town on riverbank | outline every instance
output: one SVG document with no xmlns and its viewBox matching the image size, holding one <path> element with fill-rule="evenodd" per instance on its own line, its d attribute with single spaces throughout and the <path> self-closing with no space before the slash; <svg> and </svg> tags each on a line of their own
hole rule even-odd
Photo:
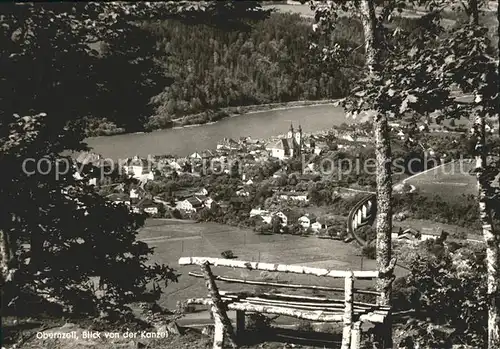
<svg viewBox="0 0 500 349">
<path fill-rule="evenodd" d="M 272 233 L 310 235 L 349 241 L 345 222 L 350 210 L 356 202 L 375 190 L 375 167 L 360 166 L 372 155 L 371 125 L 367 122 L 349 125 L 343 124 L 321 132 L 303 133 L 301 125 L 292 125 L 280 135 L 267 139 L 253 139 L 249 137 L 220 139 L 215 149 L 198 150 L 183 158 L 172 155 L 142 157 L 135 156 L 117 161 L 104 158 L 97 154 L 85 152 L 76 157 L 77 163 L 95 165 L 93 171 L 79 176 L 88 175 L 98 191 L 116 204 L 126 204 L 133 212 L 142 213 L 154 218 L 172 218 L 215 222 L 254 229 L 257 233 Z M 415 186 L 406 180 L 434 167 L 457 160 L 463 161 L 468 146 L 460 125 L 455 128 L 424 124 L 417 125 L 401 123 L 391 123 L 391 132 L 395 139 L 394 153 L 402 157 L 394 161 L 396 193 L 401 194 L 395 214 L 395 227 L 405 239 L 422 237 L 414 231 L 423 230 L 432 235 L 439 235 L 441 230 L 436 223 L 418 225 L 407 235 L 406 230 L 413 227 L 399 223 L 413 219 L 435 219 L 429 212 L 438 205 L 454 205 L 460 200 L 464 211 L 473 203 L 470 199 L 463 201 L 461 197 L 451 197 L 445 188 L 442 192 L 426 191 L 427 182 Z M 454 225 L 453 232 L 462 237 L 461 228 L 473 226 L 477 217 L 465 222 L 459 211 L 451 217 L 438 217 L 438 223 Z M 411 203 L 417 200 L 428 200 L 432 207 L 418 209 Z M 368 238 L 373 238 L 373 232 L 365 231 Z"/>
</svg>

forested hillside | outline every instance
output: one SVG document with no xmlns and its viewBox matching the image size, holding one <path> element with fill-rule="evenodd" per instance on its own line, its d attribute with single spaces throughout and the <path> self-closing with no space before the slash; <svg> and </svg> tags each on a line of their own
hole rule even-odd
<svg viewBox="0 0 500 349">
<path fill-rule="evenodd" d="M 256 23 L 248 29 L 229 30 L 215 26 L 186 24 L 180 21 L 171 20 L 146 24 L 145 29 L 157 39 L 156 58 L 162 73 L 149 76 L 151 84 L 135 84 L 140 90 L 148 85 L 147 93 L 151 93 L 151 110 L 143 111 L 138 118 L 148 130 L 173 126 L 171 120 L 198 113 L 205 113 L 198 119 L 202 122 L 210 121 L 213 115 L 205 112 L 229 107 L 303 100 L 329 99 L 345 96 L 355 76 L 339 67 L 326 70 L 315 63 L 310 55 L 309 47 L 313 33 L 312 23 L 296 14 L 274 13 L 267 19 Z M 340 23 L 338 33 L 332 40 L 351 42 L 353 47 L 360 46 L 362 36 L 361 25 L 353 19 L 344 18 Z M 92 134 L 113 132 L 105 122 L 99 122 Z M 352 61 L 359 62 L 364 60 L 361 48 L 352 54 Z M 127 131 L 132 131 L 128 121 L 124 126 Z M 149 46 L 151 36 L 145 33 Z M 105 69 L 114 69 L 112 64 Z"/>
<path fill-rule="evenodd" d="M 164 55 L 162 64 L 167 74 L 175 82 L 153 99 L 158 116 L 154 117 L 151 124 L 159 126 L 167 120 L 189 114 L 225 107 L 299 100 L 310 100 L 332 98 L 344 96 L 347 91 L 352 74 L 348 75 L 340 68 L 332 72 L 324 72 L 315 64 L 311 64 L 307 53 L 312 32 L 311 25 L 298 15 L 274 13 L 269 19 L 258 23 L 250 31 L 225 31 L 207 26 L 195 26 L 173 21 L 150 25 L 149 28 L 158 36 L 160 48 Z M 344 40 L 360 41 L 362 37 L 361 28 L 350 20 L 346 19 L 343 24 L 346 28 Z M 352 59 L 362 60 L 361 52 Z"/>
</svg>

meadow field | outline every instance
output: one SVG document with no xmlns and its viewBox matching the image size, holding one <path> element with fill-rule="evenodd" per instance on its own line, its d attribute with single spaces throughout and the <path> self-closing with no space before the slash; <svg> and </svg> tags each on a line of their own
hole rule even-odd
<svg viewBox="0 0 500 349">
<path fill-rule="evenodd" d="M 181 275 L 178 283 L 173 283 L 168 286 L 159 303 L 163 306 L 173 309 L 176 305 L 177 301 L 194 297 L 203 297 L 207 295 L 207 291 L 203 279 L 194 278 L 186 274 L 191 271 L 201 272 L 197 266 L 189 266 L 179 267 L 177 261 L 182 256 L 220 257 L 221 251 L 232 250 L 237 258 L 243 260 L 290 264 L 297 264 L 315 267 L 346 270 L 351 268 L 355 270 L 361 269 L 365 270 L 377 268 L 375 261 L 361 258 L 359 249 L 354 246 L 340 241 L 289 235 L 260 235 L 250 230 L 227 226 L 214 223 L 190 223 L 174 222 L 166 220 L 149 220 L 146 225 L 139 233 L 139 239 L 146 242 L 155 249 L 153 262 L 160 262 L 176 268 Z M 253 280 L 270 280 L 282 282 L 313 284 L 336 287 L 343 287 L 344 280 L 338 279 L 316 277 L 307 275 L 277 274 L 264 273 L 239 269 L 233 270 L 225 268 L 214 268 L 214 274 Z M 237 290 L 242 289 L 240 285 L 219 283 L 222 290 Z M 372 281 L 359 281 L 354 285 L 367 288 L 373 286 Z M 251 292 L 252 286 L 244 285 L 244 289 Z M 397 275 L 403 275 L 403 270 L 397 270 Z"/>
<path fill-rule="evenodd" d="M 469 173 L 475 166 L 474 160 L 465 159 L 465 160 L 448 163 L 442 166 L 436 167 L 427 171 L 423 172 L 405 180 L 405 183 L 413 185 L 416 187 L 419 193 L 431 195 L 438 195 L 443 198 L 454 199 L 462 196 L 462 194 L 468 195 L 470 194 L 474 195 L 477 194 L 476 177 Z"/>
</svg>

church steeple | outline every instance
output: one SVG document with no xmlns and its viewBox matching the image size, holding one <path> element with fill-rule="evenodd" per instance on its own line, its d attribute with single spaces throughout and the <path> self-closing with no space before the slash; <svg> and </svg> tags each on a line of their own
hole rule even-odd
<svg viewBox="0 0 500 349">
<path fill-rule="evenodd" d="M 299 156 L 301 154 L 302 150 L 302 129 L 300 123 L 299 125 L 298 132 L 294 133 L 294 145 L 295 149 L 294 154 L 296 154 L 296 156 Z"/>
<path fill-rule="evenodd" d="M 287 138 L 289 139 L 293 139 L 294 137 L 294 132 L 293 125 L 291 122 L 290 127 L 290 128 L 288 132 Z"/>
</svg>

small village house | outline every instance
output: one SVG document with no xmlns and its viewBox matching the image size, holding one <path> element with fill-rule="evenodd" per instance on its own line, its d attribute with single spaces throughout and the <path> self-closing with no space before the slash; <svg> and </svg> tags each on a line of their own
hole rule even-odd
<svg viewBox="0 0 500 349">
<path fill-rule="evenodd" d="M 140 201 L 139 202 L 136 206 L 139 210 L 144 212 L 150 215 L 157 215 L 159 212 L 159 204 L 148 198 L 145 198 Z"/>
<path fill-rule="evenodd" d="M 81 172 L 75 171 L 73 175 L 74 179 L 78 180 L 82 180 L 84 177 L 79 173 Z M 94 178 L 89 178 L 88 183 L 90 185 L 97 186 L 97 178 L 93 177 Z"/>
<path fill-rule="evenodd" d="M 262 210 L 259 208 L 254 208 L 253 210 L 252 208 L 249 214 L 250 217 L 265 215 L 268 215 L 269 213 L 269 211 L 267 210 Z"/>
<path fill-rule="evenodd" d="M 276 216 L 280 218 L 281 220 L 281 224 L 282 226 L 286 226 L 288 222 L 288 218 L 287 217 L 283 212 L 279 211 L 275 213 L 274 212 L 273 216 Z"/>
<path fill-rule="evenodd" d="M 326 143 L 321 142 L 316 144 L 313 149 L 313 153 L 316 155 L 320 155 L 328 151 L 329 149 L 328 145 L 324 144 Z"/>
<path fill-rule="evenodd" d="M 194 195 L 206 195 L 204 196 L 208 195 L 208 190 L 205 188 L 201 188 L 201 189 L 194 193 Z"/>
<path fill-rule="evenodd" d="M 180 171 L 182 170 L 182 166 L 178 163 L 175 161 L 170 161 L 169 160 L 168 165 L 172 170 L 176 171 Z"/>
<path fill-rule="evenodd" d="M 112 193 L 114 194 L 110 194 L 107 198 L 110 200 L 114 203 L 119 204 L 123 204 L 130 205 L 130 196 L 124 193 Z"/>
<path fill-rule="evenodd" d="M 311 220 L 311 224 L 310 227 L 314 232 L 318 232 L 321 230 L 325 230 L 327 229 L 327 225 L 323 220 L 319 219 L 313 219 L 315 220 Z"/>
<path fill-rule="evenodd" d="M 426 228 L 422 228 L 420 232 L 420 238 L 422 241 L 430 239 L 436 239 L 440 237 L 441 236 L 442 230 L 440 229 Z"/>
<path fill-rule="evenodd" d="M 255 217 L 260 217 L 265 223 L 270 224 L 272 219 L 272 217 L 271 213 L 267 210 L 262 210 L 259 208 L 254 208 L 256 209 L 252 209 L 249 214 L 250 218 Z"/>
<path fill-rule="evenodd" d="M 321 228 L 322 230 L 322 224 L 318 222 L 315 222 L 311 224 L 310 227 L 313 231 L 318 232 Z"/>
<path fill-rule="evenodd" d="M 279 194 L 279 198 L 282 200 L 290 200 L 307 202 L 309 201 L 307 192 L 282 192 Z"/>
<path fill-rule="evenodd" d="M 194 194 L 194 198 L 197 200 L 201 202 L 203 207 L 211 208 L 211 204 L 213 203 L 213 199 L 205 195 Z"/>
<path fill-rule="evenodd" d="M 246 197 L 248 197 L 250 195 L 249 191 L 243 188 L 241 188 L 237 190 L 236 193 L 237 196 Z"/>
<path fill-rule="evenodd" d="M 260 215 L 261 219 L 262 217 L 263 222 L 267 224 L 271 224 L 272 219 L 272 215 L 270 214 L 266 214 L 268 215 Z"/>
<path fill-rule="evenodd" d="M 131 159 L 128 159 L 124 166 L 124 170 L 126 174 L 135 178 L 139 180 L 154 180 L 154 174 L 148 161 L 148 160 L 140 158 L 136 156 Z"/>
<path fill-rule="evenodd" d="M 397 238 L 399 241 L 412 242 L 417 242 L 421 240 L 421 233 L 413 229 L 410 228 L 403 231 L 399 234 L 398 234 Z"/>
<path fill-rule="evenodd" d="M 309 228 L 311 223 L 310 224 L 310 219 L 306 214 L 298 219 L 298 224 L 303 227 L 301 228 L 307 229 Z"/>
<path fill-rule="evenodd" d="M 105 160 L 101 155 L 91 152 L 84 151 L 80 152 L 78 156 L 72 164 L 74 169 L 76 170 L 73 176 L 76 180 L 82 180 L 87 175 L 89 185 L 96 186 L 100 184 L 110 184 L 111 181 L 109 177 L 105 177 L 106 173 L 108 175 L 112 173 L 113 167 L 112 163 Z M 87 173 L 80 173 L 81 169 L 82 170 Z M 89 164 L 91 167 L 87 167 Z"/>
<path fill-rule="evenodd" d="M 202 155 L 200 154 L 201 153 L 196 152 L 192 153 L 189 157 L 190 159 L 195 160 L 200 160 L 202 159 Z"/>
<path fill-rule="evenodd" d="M 135 203 L 139 202 L 142 198 L 146 196 L 146 191 L 142 188 L 138 186 L 130 189 L 130 193 L 129 194 L 131 202 L 131 203 Z"/>
<path fill-rule="evenodd" d="M 203 201 L 203 205 L 208 208 L 210 209 L 212 207 L 212 203 L 215 201 L 211 198 L 209 197 L 205 197 L 207 198 Z"/>
<path fill-rule="evenodd" d="M 203 202 L 193 196 L 178 202 L 177 201 L 176 208 L 182 211 L 191 212 L 195 212 L 203 207 Z"/>
<path fill-rule="evenodd" d="M 218 143 L 216 149 L 219 150 L 238 150 L 240 149 L 240 145 L 234 140 L 230 138 L 225 138 L 220 142 Z"/>
<path fill-rule="evenodd" d="M 340 138 L 347 141 L 352 142 L 354 142 L 354 137 L 350 134 L 344 134 L 346 135 L 341 135 Z"/>
<path fill-rule="evenodd" d="M 204 150 L 201 154 L 202 159 L 208 160 L 214 158 L 215 156 L 214 152 L 213 152 L 210 150 Z"/>
<path fill-rule="evenodd" d="M 293 156 L 293 150 L 291 150 L 286 139 L 281 139 L 279 140 L 274 142 L 270 144 L 266 147 L 266 150 L 268 150 L 270 154 L 270 156 L 281 160 L 287 159 Z"/>
<path fill-rule="evenodd" d="M 278 170 L 273 174 L 272 178 L 273 177 L 274 178 L 279 178 L 283 176 L 286 176 L 287 175 L 285 170 L 282 168 Z"/>
</svg>

